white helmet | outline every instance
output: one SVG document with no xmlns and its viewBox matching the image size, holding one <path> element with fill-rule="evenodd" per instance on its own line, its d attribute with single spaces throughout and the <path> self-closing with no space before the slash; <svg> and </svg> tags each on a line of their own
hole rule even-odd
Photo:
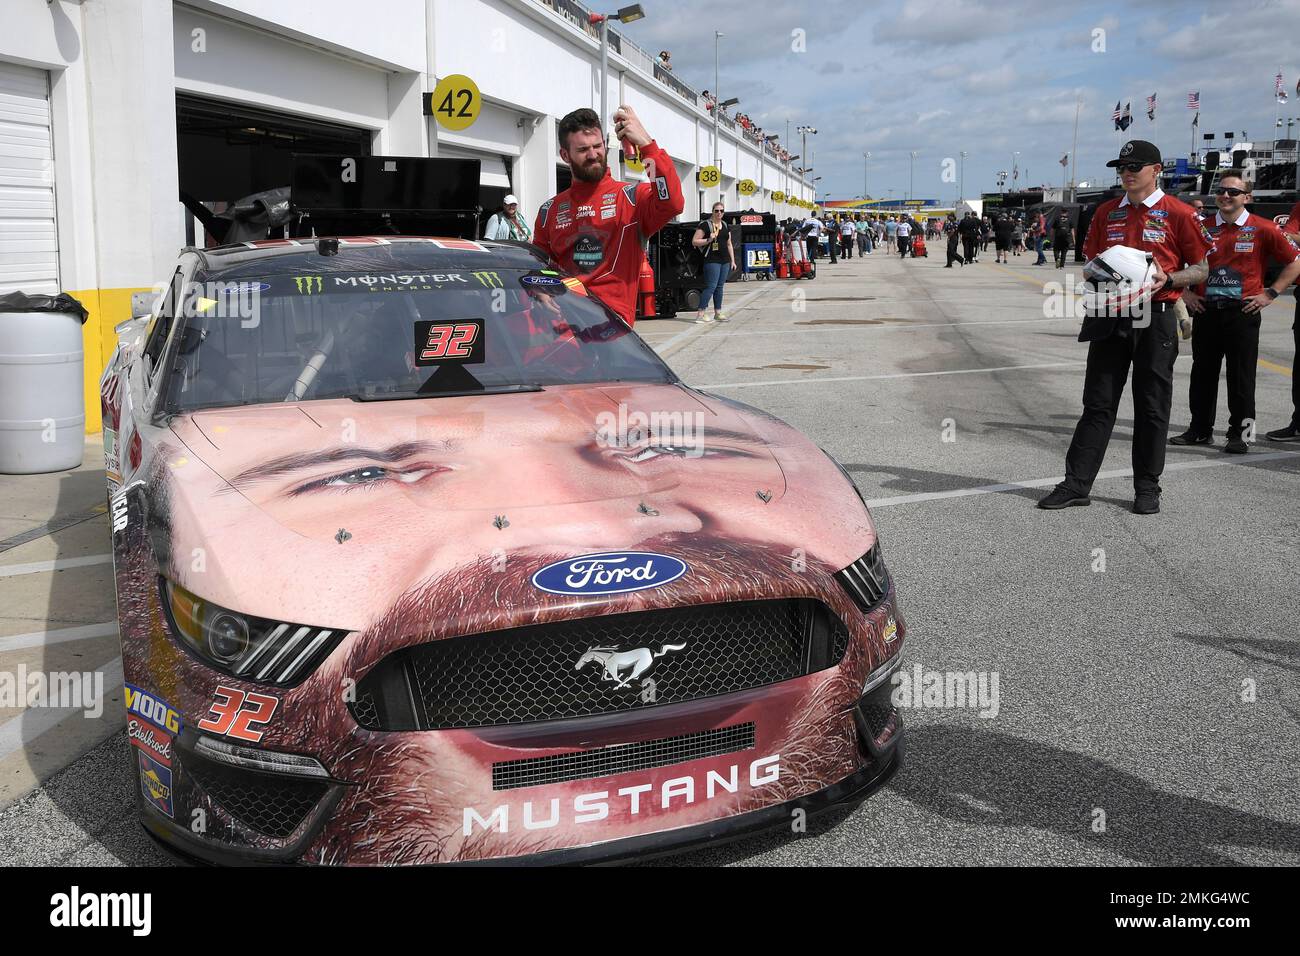
<svg viewBox="0 0 1300 956">
<path fill-rule="evenodd" d="M 1149 300 L 1156 290 L 1153 276 L 1156 269 L 1152 253 L 1118 244 L 1109 248 L 1084 265 L 1083 305 L 1088 315 L 1137 316 L 1143 303 Z"/>
</svg>

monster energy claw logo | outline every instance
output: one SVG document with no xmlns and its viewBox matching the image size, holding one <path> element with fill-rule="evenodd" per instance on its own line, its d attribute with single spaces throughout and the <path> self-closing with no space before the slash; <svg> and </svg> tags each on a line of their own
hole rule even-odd
<svg viewBox="0 0 1300 956">
<path fill-rule="evenodd" d="M 315 276 L 299 276 L 294 278 L 296 289 L 299 294 L 313 295 L 322 292 L 323 286 L 323 280 L 322 276 L 317 275 Z"/>
<path fill-rule="evenodd" d="M 475 272 L 471 275 L 482 285 L 491 288 L 505 288 L 502 280 L 497 272 Z"/>
</svg>

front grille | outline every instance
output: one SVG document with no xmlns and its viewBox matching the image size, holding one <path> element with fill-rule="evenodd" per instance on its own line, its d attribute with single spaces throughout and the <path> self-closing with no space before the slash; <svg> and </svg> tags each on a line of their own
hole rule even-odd
<svg viewBox="0 0 1300 956">
<path fill-rule="evenodd" d="M 327 792 L 328 784 L 317 781 L 249 771 L 208 760 L 193 753 L 183 755 L 184 769 L 213 800 L 242 826 L 275 839 L 284 839 L 290 837 Z"/>
<path fill-rule="evenodd" d="M 840 662 L 849 638 L 843 623 L 821 602 L 806 600 L 772 600 L 655 610 L 574 620 L 441 640 L 398 651 L 386 658 L 360 682 L 352 713 L 363 728 L 389 730 L 423 730 L 479 727 L 597 715 L 699 699 L 761 687 L 825 669 Z"/>
<path fill-rule="evenodd" d="M 603 777 L 652 769 L 709 757 L 752 749 L 755 743 L 755 725 L 751 722 L 730 727 L 648 741 L 611 746 L 605 748 L 537 758 L 529 758 L 493 763 L 493 789 L 497 791 Z"/>
<path fill-rule="evenodd" d="M 884 601 L 889 589 L 889 576 L 878 540 L 865 555 L 843 570 L 836 573 L 835 578 L 864 613 L 870 613 Z"/>
</svg>

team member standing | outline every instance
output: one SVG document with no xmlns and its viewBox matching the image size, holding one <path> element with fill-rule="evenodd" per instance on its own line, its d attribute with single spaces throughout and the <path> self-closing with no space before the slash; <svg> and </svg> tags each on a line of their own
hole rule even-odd
<svg viewBox="0 0 1300 956">
<path fill-rule="evenodd" d="M 532 231 L 528 226 L 524 217 L 520 212 L 517 198 L 512 193 L 504 198 L 502 211 L 492 216 L 485 227 L 484 239 L 528 242 L 532 236 Z"/>
<path fill-rule="evenodd" d="M 853 255 L 854 247 L 856 243 L 856 229 L 850 216 L 846 214 L 842 219 L 840 223 L 840 232 L 842 247 L 841 251 L 844 258 L 851 259 Z"/>
<path fill-rule="evenodd" d="M 906 258 L 911 249 L 911 242 L 912 226 L 910 220 L 906 217 L 902 217 L 896 227 L 896 234 L 899 254 L 901 258 Z"/>
<path fill-rule="evenodd" d="M 1048 510 L 1090 504 L 1089 495 L 1109 442 L 1130 366 L 1133 371 L 1134 432 L 1132 448 L 1133 479 L 1136 493 L 1133 511 L 1138 514 L 1158 514 L 1173 389 L 1173 369 L 1178 350 L 1177 328 L 1172 306 L 1184 289 L 1206 280 L 1211 238 L 1188 205 L 1163 193 L 1158 184 L 1162 165 L 1157 146 L 1138 139 L 1124 144 L 1117 159 L 1106 165 L 1118 168 L 1125 195 L 1099 205 L 1082 249 L 1088 260 L 1117 245 L 1143 251 L 1153 256 L 1152 280 L 1157 288 L 1140 321 L 1131 317 L 1092 326 L 1086 318 L 1081 338 L 1090 340 L 1083 394 L 1084 409 L 1067 454 L 1065 480 L 1037 504 Z"/>
<path fill-rule="evenodd" d="M 560 156 L 572 171 L 573 185 L 541 206 L 534 226 L 535 243 L 563 268 L 574 273 L 595 294 L 630 325 L 635 322 L 637 286 L 645 256 L 641 243 L 682 212 L 685 204 L 674 161 L 649 136 L 632 108 L 621 105 L 614 115 L 617 138 L 641 149 L 649 181 L 645 183 L 618 183 L 610 175 L 606 157 L 606 143 L 600 117 L 591 109 L 579 109 L 562 118 L 559 128 Z"/>
<path fill-rule="evenodd" d="M 807 247 L 809 261 L 815 261 L 818 257 L 822 225 L 820 221 L 810 213 L 808 217 L 801 226 L 801 231 Z"/>
<path fill-rule="evenodd" d="M 1271 441 L 1282 442 L 1300 442 L 1300 373 L 1300 343 L 1300 287 L 1294 293 L 1297 299 L 1293 329 L 1295 349 L 1293 360 L 1292 390 L 1293 414 L 1291 422 L 1288 426 L 1266 433 L 1265 437 Z M 1283 233 L 1296 248 L 1300 251 L 1300 202 L 1297 202 L 1290 211 L 1288 219 L 1283 228 Z"/>
<path fill-rule="evenodd" d="M 1065 266 L 1068 252 L 1075 245 L 1075 234 L 1067 212 L 1061 211 L 1056 220 L 1053 232 L 1052 242 L 1056 268 L 1062 270 Z"/>
<path fill-rule="evenodd" d="M 1245 207 L 1252 199 L 1252 188 L 1237 174 L 1224 174 L 1214 192 L 1218 213 L 1206 226 L 1215 244 L 1208 257 L 1209 282 L 1183 294 L 1189 310 L 1197 317 L 1193 339 L 1193 361 L 1189 393 L 1191 424 L 1186 432 L 1169 440 L 1176 445 L 1212 444 L 1220 369 L 1226 357 L 1230 417 L 1225 452 L 1243 454 L 1249 450 L 1245 428 L 1255 420 L 1255 383 L 1262 309 L 1272 303 L 1300 274 L 1296 250 L 1271 220 L 1249 213 Z M 1286 265 L 1271 287 L 1264 287 L 1263 274 L 1270 260 Z"/>
<path fill-rule="evenodd" d="M 995 247 L 995 262 L 1008 263 L 1007 255 L 1014 238 L 1014 225 L 1010 215 L 1003 213 L 998 216 L 994 225 Z"/>
<path fill-rule="evenodd" d="M 700 309 L 695 322 L 726 321 L 722 308 L 725 284 L 736 267 L 734 251 L 730 227 L 723 221 L 724 205 L 719 201 L 713 205 L 711 218 L 700 223 L 693 237 L 693 245 L 704 253 L 704 272 L 705 286 L 701 293 Z M 713 317 L 709 319 L 707 309 L 710 297 L 713 301 Z"/>
<path fill-rule="evenodd" d="M 977 261 L 975 256 L 976 244 L 981 234 L 981 226 L 980 221 L 973 212 L 968 211 L 957 227 L 962 240 L 964 264 L 970 264 Z"/>
</svg>

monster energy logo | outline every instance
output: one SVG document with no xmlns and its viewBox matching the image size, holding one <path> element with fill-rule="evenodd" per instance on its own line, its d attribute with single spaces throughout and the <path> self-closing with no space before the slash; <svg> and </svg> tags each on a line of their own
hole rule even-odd
<svg viewBox="0 0 1300 956">
<path fill-rule="evenodd" d="M 475 272 L 471 274 L 481 285 L 491 288 L 505 288 L 502 280 L 497 272 Z"/>
<path fill-rule="evenodd" d="M 323 280 L 321 276 L 301 276 L 295 277 L 295 283 L 296 289 L 299 294 L 303 294 L 310 295 L 322 292 L 323 286 Z"/>
</svg>

